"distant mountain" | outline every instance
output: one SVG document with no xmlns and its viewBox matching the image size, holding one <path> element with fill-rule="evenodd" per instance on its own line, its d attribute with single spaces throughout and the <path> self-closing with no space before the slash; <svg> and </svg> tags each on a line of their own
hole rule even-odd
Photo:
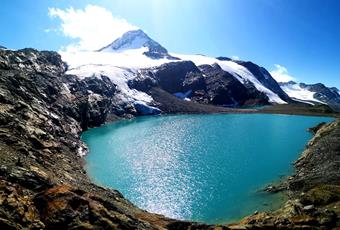
<svg viewBox="0 0 340 230">
<path fill-rule="evenodd" d="M 170 53 L 160 44 L 151 38 L 141 29 L 127 32 L 110 44 L 97 51 L 72 53 L 68 52 L 61 53 L 63 59 L 68 65 L 68 73 L 83 78 L 94 76 L 100 77 L 105 76 L 109 77 L 112 82 L 117 85 L 117 91 L 116 100 L 120 108 L 131 107 L 137 109 L 135 105 L 140 104 L 163 108 L 162 103 L 153 95 L 154 89 L 159 89 L 172 97 L 201 104 L 209 104 L 232 107 L 294 103 L 287 93 L 283 90 L 266 69 L 254 63 L 237 60 L 221 56 L 216 58 L 203 55 L 190 55 Z"/>
<path fill-rule="evenodd" d="M 326 104 L 334 109 L 339 111 L 340 107 L 340 97 L 339 90 L 334 87 L 328 87 L 321 83 L 313 84 L 297 83 L 293 81 L 284 83 L 280 83 L 281 88 L 294 100 L 306 103 L 315 105 L 316 104 Z"/>
<path fill-rule="evenodd" d="M 5 47 L 0 45 L 0 49 L 8 49 Z"/>
<path fill-rule="evenodd" d="M 155 41 L 148 36 L 144 31 L 139 29 L 140 30 L 135 30 L 127 32 L 121 37 L 115 40 L 115 41 L 108 45 L 98 50 L 101 52 L 119 52 L 123 51 L 136 49 L 145 48 L 147 49 L 143 54 L 151 58 L 156 59 L 162 58 L 175 59 L 175 58 L 170 56 L 165 48 Z"/>
</svg>

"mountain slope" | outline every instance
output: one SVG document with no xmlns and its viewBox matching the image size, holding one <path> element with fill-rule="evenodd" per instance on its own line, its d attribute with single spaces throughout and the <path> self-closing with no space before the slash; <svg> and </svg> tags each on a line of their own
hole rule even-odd
<svg viewBox="0 0 340 230">
<path fill-rule="evenodd" d="M 208 64 L 197 66 L 191 61 L 177 61 L 179 62 L 166 63 L 158 67 L 154 67 L 151 72 L 149 69 L 141 70 L 136 78 L 129 81 L 129 87 L 145 92 L 149 94 L 153 87 L 157 87 L 161 88 L 167 92 L 175 95 L 180 98 L 193 101 L 204 104 L 209 104 L 232 107 L 254 105 L 267 105 L 269 99 L 265 93 L 259 91 L 251 84 L 243 84 L 231 74 L 223 70 L 218 64 L 208 65 Z"/>
<path fill-rule="evenodd" d="M 239 80 L 243 85 L 251 84 L 260 92 L 265 93 L 268 97 L 269 102 L 274 103 L 280 104 L 284 104 L 287 102 L 282 99 L 275 93 L 263 85 L 247 68 L 239 64 L 232 60 L 226 59 L 220 60 L 215 58 L 209 57 L 202 55 L 189 55 L 171 54 L 174 56 L 179 58 L 183 60 L 189 60 L 194 62 L 197 66 L 206 64 L 210 65 L 217 64 L 225 71 L 229 73 Z"/>
</svg>

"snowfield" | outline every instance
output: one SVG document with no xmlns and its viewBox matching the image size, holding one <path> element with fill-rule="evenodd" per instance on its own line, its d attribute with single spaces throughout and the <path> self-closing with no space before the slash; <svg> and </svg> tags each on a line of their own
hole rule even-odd
<svg viewBox="0 0 340 230">
<path fill-rule="evenodd" d="M 152 97 L 145 93 L 134 89 L 130 89 L 127 82 L 135 77 L 137 73 L 137 70 L 123 68 L 110 65 L 87 64 L 89 65 L 84 65 L 68 70 L 67 73 L 70 74 L 75 75 L 82 79 L 82 78 L 94 76 L 99 77 L 102 75 L 109 77 L 114 84 L 116 84 L 119 91 L 118 97 L 120 97 L 121 101 L 126 103 L 130 103 L 136 101 L 141 101 L 149 103 L 153 101 Z"/>
<path fill-rule="evenodd" d="M 148 47 L 143 47 L 141 48 L 121 51 L 115 52 L 107 52 L 91 51 L 69 52 L 59 52 L 63 60 L 68 64 L 70 69 L 85 65 L 108 65 L 131 69 L 149 68 L 151 67 L 158 66 L 171 61 L 167 59 L 152 59 L 142 54 L 148 51 Z"/>
<path fill-rule="evenodd" d="M 310 91 L 306 88 L 302 88 L 299 83 L 293 84 L 288 84 L 290 83 L 282 85 L 281 84 L 281 88 L 293 99 L 297 101 L 306 103 L 314 105 L 316 104 L 312 102 L 314 102 L 324 104 L 326 104 L 325 103 L 321 101 L 314 98 L 314 96 L 315 92 Z"/>
</svg>

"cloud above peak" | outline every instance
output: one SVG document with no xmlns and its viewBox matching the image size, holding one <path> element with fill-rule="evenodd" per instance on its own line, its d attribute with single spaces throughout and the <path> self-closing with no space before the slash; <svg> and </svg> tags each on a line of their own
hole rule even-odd
<svg viewBox="0 0 340 230">
<path fill-rule="evenodd" d="M 138 29 L 137 27 L 128 23 L 125 19 L 113 16 L 111 12 L 105 8 L 98 6 L 89 4 L 83 9 L 75 9 L 72 7 L 66 9 L 52 8 L 48 8 L 48 15 L 52 18 L 56 18 L 60 19 L 61 23 L 58 29 L 64 36 L 75 40 L 74 42 L 62 48 L 68 51 L 91 50 L 97 50 L 107 45 L 128 31 Z M 51 32 L 50 30 L 46 30 L 46 32 Z"/>
<path fill-rule="evenodd" d="M 278 82 L 282 82 L 295 81 L 296 79 L 292 76 L 289 73 L 286 67 L 283 66 L 278 64 L 275 64 L 275 69 L 271 71 L 270 72 L 270 73 L 274 79 Z"/>
</svg>

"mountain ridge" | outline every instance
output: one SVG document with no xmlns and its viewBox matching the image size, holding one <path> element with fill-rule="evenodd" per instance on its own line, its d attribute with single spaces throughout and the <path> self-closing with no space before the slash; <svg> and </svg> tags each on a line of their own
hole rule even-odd
<svg viewBox="0 0 340 230">
<path fill-rule="evenodd" d="M 246 65 L 225 57 L 214 58 L 202 55 L 182 55 L 174 53 L 169 54 L 165 48 L 155 41 L 150 38 L 146 33 L 141 30 L 135 30 L 127 32 L 113 42 L 106 46 L 96 52 L 90 53 L 80 53 L 72 58 L 68 54 L 62 55 L 64 61 L 70 65 L 69 73 L 83 77 L 91 74 L 98 75 L 104 73 L 124 91 L 136 95 L 133 91 L 130 86 L 138 84 L 126 84 L 138 75 L 138 71 L 145 70 L 144 73 L 154 73 L 163 68 L 170 68 L 168 71 L 176 73 L 176 69 L 170 70 L 172 68 L 176 68 L 181 65 L 170 65 L 171 62 L 191 61 L 197 70 L 199 65 L 211 65 L 216 64 L 220 66 L 223 71 L 233 76 L 241 84 L 246 86 L 249 94 L 258 95 L 265 94 L 265 100 L 253 100 L 254 106 L 257 101 L 262 101 L 261 104 L 276 103 L 287 103 L 288 97 L 275 83 L 267 71 L 260 70 L 263 68 L 253 64 L 253 68 L 249 71 Z M 188 97 L 194 96 L 193 99 L 197 99 L 199 94 L 203 94 L 206 103 L 219 101 L 222 103 L 223 100 L 208 99 L 209 93 L 205 91 L 196 92 L 192 89 L 186 89 L 186 91 L 192 91 L 192 94 L 188 94 Z M 211 90 L 222 93 L 223 94 L 213 96 L 221 97 L 228 94 L 230 99 L 234 97 L 239 98 L 235 93 L 236 91 L 232 90 L 228 93 L 218 89 L 219 84 L 210 85 Z M 219 104 L 219 106 L 239 106 L 245 104 L 236 100 L 233 104 L 228 103 Z M 168 75 L 169 85 L 177 77 L 173 75 Z M 177 88 L 181 89 L 182 85 L 187 83 L 177 81 Z M 168 91 L 172 94 L 179 95 L 185 94 L 187 92 L 176 92 Z M 87 62 L 78 62 L 88 54 Z M 184 75 L 190 75 L 193 70 L 189 68 Z M 118 68 L 126 68 L 130 73 L 118 70 Z M 271 82 L 264 84 L 266 79 Z M 160 67 L 166 63 L 170 63 L 161 68 Z M 256 74 L 253 69 L 257 69 Z M 212 85 L 216 89 L 211 89 Z M 150 100 L 145 102 L 150 104 Z M 140 100 L 136 97 L 134 100 Z M 232 91 L 235 95 L 230 94 Z"/>
<path fill-rule="evenodd" d="M 293 100 L 297 100 L 301 102 L 304 102 L 312 104 L 327 104 L 336 111 L 340 111 L 340 97 L 339 90 L 334 87 L 328 87 L 321 83 L 309 84 L 303 83 L 299 83 L 292 81 L 284 83 L 279 83 L 281 87 Z"/>
<path fill-rule="evenodd" d="M 140 85 L 145 84 L 144 79 L 140 75 L 141 72 L 145 75 L 144 78 L 149 78 L 149 81 L 155 83 L 154 87 L 160 87 L 169 93 L 184 99 L 206 104 L 213 104 L 219 106 L 238 107 L 247 105 L 252 106 L 270 104 L 303 103 L 311 105 L 314 104 L 307 100 L 293 99 L 271 75 L 266 69 L 250 61 L 234 60 L 230 58 L 221 56 L 216 58 L 203 55 L 186 55 L 174 53 L 170 53 L 160 44 L 148 36 L 144 31 L 139 29 L 127 32 L 108 45 L 94 52 L 80 52 L 72 56 L 72 54 L 62 54 L 63 60 L 70 65 L 69 72 L 82 78 L 91 75 L 99 76 L 104 74 L 110 78 L 118 87 L 123 94 L 121 97 L 132 103 L 139 101 L 153 106 L 157 103 L 147 91 L 140 91 Z M 236 90 L 232 89 L 232 85 L 236 87 L 237 84 L 232 84 L 228 79 L 227 74 L 232 75 L 247 91 L 243 91 L 245 95 L 255 95 L 258 97 L 248 101 L 241 98 Z M 193 71 L 203 65 L 218 65 L 221 69 L 219 74 L 212 74 L 200 72 L 195 78 Z M 176 76 L 177 69 L 182 65 L 170 64 L 171 63 L 189 61 L 195 65 L 195 68 L 188 68 L 185 73 L 181 73 L 183 77 L 180 82 Z M 175 92 L 160 82 L 162 78 L 167 78 L 167 82 L 175 88 L 182 91 Z M 213 84 L 209 84 L 209 90 L 207 90 L 207 78 L 203 76 L 214 76 L 215 80 L 220 79 Z M 163 74 L 166 67 L 171 74 L 161 78 L 157 72 L 163 69 Z M 188 81 L 196 81 L 192 89 L 182 86 L 187 85 Z M 209 70 L 216 72 L 217 68 L 205 68 L 205 71 Z M 333 103 L 332 99 L 322 103 Z M 313 101 L 320 103 L 317 98 Z M 217 99 L 225 97 L 225 100 Z M 138 79 L 143 82 L 137 83 Z M 235 100 L 238 97 L 241 101 Z M 231 85 L 226 85 L 229 81 Z M 197 88 L 199 83 L 200 89 Z"/>
</svg>

